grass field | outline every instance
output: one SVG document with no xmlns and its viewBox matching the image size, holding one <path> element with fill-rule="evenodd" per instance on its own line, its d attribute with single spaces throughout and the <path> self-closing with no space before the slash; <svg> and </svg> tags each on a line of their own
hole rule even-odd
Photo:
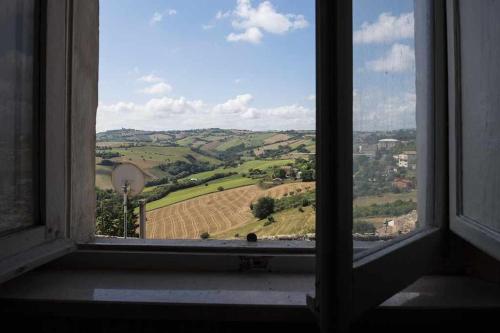
<svg viewBox="0 0 500 333">
<path fill-rule="evenodd" d="M 406 201 L 411 199 L 417 203 L 417 190 L 412 190 L 414 191 L 399 193 L 385 193 L 379 196 L 369 196 L 359 197 L 353 200 L 353 206 L 368 206 L 372 204 L 381 204 L 386 203 L 393 202 L 397 200 L 401 200 Z"/>
<path fill-rule="evenodd" d="M 263 195 L 278 198 L 291 191 L 295 191 L 299 188 L 314 187 L 312 183 L 302 182 L 297 182 L 277 186 L 266 190 L 262 189 L 256 185 L 243 186 L 236 188 L 203 195 L 187 200 L 179 202 L 157 209 L 152 210 L 147 212 L 147 238 L 164 239 L 198 239 L 201 233 L 206 232 L 215 235 L 220 235 L 232 229 L 242 227 L 249 223 L 254 223 L 255 219 L 250 210 L 249 205 Z M 308 229 L 311 221 L 305 213 L 303 220 L 304 228 Z M 300 218 L 295 219 L 293 230 L 300 228 Z M 284 217 L 281 221 L 287 221 Z M 276 226 L 280 226 L 279 221 Z M 281 232 L 279 228 L 275 230 Z"/>
<path fill-rule="evenodd" d="M 244 173 L 248 173 L 249 169 L 259 169 L 264 170 L 271 167 L 278 166 L 283 166 L 294 162 L 290 158 L 285 160 L 253 160 L 245 162 L 240 165 L 236 167 L 230 168 L 218 168 L 214 170 L 199 173 L 191 175 L 180 180 L 188 180 L 192 178 L 200 179 L 204 179 L 208 177 L 212 176 L 217 173 L 226 173 L 231 172 Z"/>
<path fill-rule="evenodd" d="M 112 167 L 108 166 L 96 165 L 95 180 L 95 184 L 98 188 L 103 189 L 112 189 L 111 178 Z"/>
<path fill-rule="evenodd" d="M 222 186 L 225 190 L 239 187 L 258 183 L 257 179 L 242 177 L 238 174 L 233 176 L 219 179 L 210 182 L 206 187 L 205 184 L 181 190 L 173 192 L 161 199 L 151 202 L 146 205 L 146 210 L 148 211 L 170 205 L 175 203 L 218 191 L 218 187 Z"/>
<path fill-rule="evenodd" d="M 247 234 L 252 232 L 256 234 L 259 238 L 264 237 L 284 235 L 302 235 L 315 232 L 315 212 L 312 207 L 303 207 L 303 212 L 300 212 L 297 207 L 289 209 L 273 214 L 275 222 L 266 226 L 263 225 L 266 220 L 261 220 L 255 219 L 242 226 L 229 229 L 226 231 L 212 235 L 212 238 L 219 239 L 245 238 Z M 238 238 L 234 236 L 238 234 Z"/>
</svg>

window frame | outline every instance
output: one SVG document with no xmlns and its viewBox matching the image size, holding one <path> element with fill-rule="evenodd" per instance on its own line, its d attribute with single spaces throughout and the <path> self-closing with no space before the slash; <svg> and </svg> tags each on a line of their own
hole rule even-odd
<svg viewBox="0 0 500 333">
<path fill-rule="evenodd" d="M 448 209 L 447 116 L 447 65 L 446 34 L 446 14 L 445 1 L 419 1 L 414 2 L 415 21 L 423 24 L 415 24 L 416 60 L 421 69 L 416 74 L 417 107 L 416 112 L 420 136 L 417 132 L 417 148 L 424 161 L 422 166 L 417 169 L 419 182 L 418 203 L 418 215 L 424 217 L 423 227 L 384 246 L 371 249 L 355 257 L 353 263 L 353 305 L 352 319 L 357 318 L 366 311 L 374 307 L 413 282 L 423 275 L 435 270 L 442 262 L 446 244 L 445 234 L 448 227 L 447 219 Z"/>
<path fill-rule="evenodd" d="M 310 297 L 309 304 L 317 314 L 322 329 L 326 331 L 347 331 L 351 322 L 368 310 L 375 307 L 423 275 L 438 267 L 443 256 L 447 226 L 447 98 L 446 53 L 446 38 L 445 1 L 415 1 L 415 20 L 422 20 L 423 25 L 416 25 L 417 60 L 426 72 L 417 72 L 417 94 L 427 96 L 422 102 L 417 98 L 417 122 L 424 125 L 422 134 L 417 138 L 418 150 L 424 152 L 424 164 L 417 173 L 425 180 L 419 187 L 419 209 L 419 216 L 424 217 L 424 227 L 394 241 L 352 256 L 352 245 L 345 239 L 352 238 L 352 203 L 343 202 L 342 196 L 353 198 L 349 191 L 352 187 L 352 165 L 344 161 L 353 159 L 345 152 L 352 136 L 352 69 L 352 20 L 352 1 L 339 1 L 334 4 L 318 1 L 317 14 L 318 30 L 333 30 L 329 33 L 318 31 L 318 98 L 317 112 L 321 116 L 321 110 L 334 110 L 337 114 L 326 118 L 330 125 L 320 124 L 327 136 L 318 131 L 321 140 L 327 140 L 330 144 L 332 151 L 320 144 L 318 151 L 318 160 L 330 153 L 326 168 L 319 162 L 320 170 L 334 170 L 334 176 L 318 171 L 318 190 L 317 266 L 316 294 L 322 297 Z M 323 178 L 331 187 L 327 193 L 320 192 Z M 346 221 L 338 224 L 330 223 L 333 216 L 335 221 Z M 332 65 L 320 58 L 333 59 Z M 418 43 L 424 43 L 421 51 Z"/>
<path fill-rule="evenodd" d="M 89 145 L 88 134 L 95 137 L 95 111 L 97 107 L 97 63 L 91 53 L 96 53 L 97 49 L 91 47 L 97 43 L 97 21 L 88 18 L 98 19 L 98 1 L 45 0 L 36 2 L 39 7 L 38 29 L 39 33 L 37 65 L 38 77 L 38 92 L 36 109 L 39 113 L 39 151 L 33 155 L 38 155 L 39 175 L 39 195 L 36 199 L 39 204 L 39 224 L 0 237 L 0 283 L 8 280 L 75 250 L 77 243 L 90 239 L 90 231 L 83 227 L 92 225 L 94 201 L 90 191 L 87 179 L 94 179 L 89 164 L 94 162 L 93 155 L 80 154 L 80 148 Z M 82 135 L 76 136 L 73 129 L 77 129 Z"/>
</svg>

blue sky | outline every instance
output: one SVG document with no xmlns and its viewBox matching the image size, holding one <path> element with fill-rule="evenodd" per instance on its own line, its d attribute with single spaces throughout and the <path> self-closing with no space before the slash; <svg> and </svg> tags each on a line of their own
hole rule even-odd
<svg viewBox="0 0 500 333">
<path fill-rule="evenodd" d="M 232 0 L 100 0 L 100 45 L 99 100 L 97 131 L 126 127 L 140 129 L 162 130 L 213 127 L 260 130 L 313 129 L 315 122 L 315 34 L 314 0 L 272 0 L 268 1 Z M 414 126 L 414 112 L 409 105 L 414 103 L 414 66 L 411 57 L 414 41 L 408 28 L 413 18 L 413 0 L 356 0 L 354 8 L 355 45 L 354 50 L 354 108 L 356 129 L 385 129 Z"/>
</svg>

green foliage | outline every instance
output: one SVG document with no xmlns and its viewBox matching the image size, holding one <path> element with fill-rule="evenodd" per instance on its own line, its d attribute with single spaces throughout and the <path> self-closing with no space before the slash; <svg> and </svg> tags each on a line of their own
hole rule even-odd
<svg viewBox="0 0 500 333">
<path fill-rule="evenodd" d="M 123 227 L 123 198 L 111 190 L 101 190 L 96 188 L 97 199 L 96 210 L 96 234 L 103 235 L 123 237 L 124 232 Z M 137 216 L 134 212 L 134 205 L 129 201 L 127 205 L 127 236 L 132 237 L 137 237 L 136 228 L 138 227 L 137 223 Z"/>
<path fill-rule="evenodd" d="M 258 199 L 258 200 L 254 205 L 253 212 L 254 216 L 260 219 L 266 218 L 268 216 L 274 212 L 275 203 L 275 199 L 265 196 L 267 197 L 262 197 Z"/>
<path fill-rule="evenodd" d="M 158 165 L 159 169 L 170 174 L 170 175 L 177 176 L 182 175 L 181 178 L 191 174 L 212 170 L 215 168 L 207 162 L 198 162 L 192 155 L 188 154 L 183 156 L 191 162 L 190 163 L 180 160 L 170 163 L 163 163 Z"/>
<path fill-rule="evenodd" d="M 305 207 L 310 205 L 315 202 L 315 191 L 310 191 L 306 192 L 302 192 L 295 195 L 285 196 L 279 199 L 275 199 L 275 212 L 277 212 L 288 209 L 293 208 Z"/>
<path fill-rule="evenodd" d="M 210 235 L 208 232 L 204 232 L 200 234 L 200 238 L 203 239 L 207 239 L 211 236 Z"/>
<path fill-rule="evenodd" d="M 121 155 L 120 153 L 116 152 L 101 150 L 97 150 L 95 154 L 96 157 L 99 157 L 103 159 L 109 159 L 117 157 L 120 157 Z"/>
<path fill-rule="evenodd" d="M 216 189 L 219 191 L 224 191 L 224 187 L 222 186 L 220 186 Z"/>
<path fill-rule="evenodd" d="M 408 213 L 417 208 L 417 204 L 412 200 L 405 201 L 401 200 L 397 200 L 389 203 L 379 204 L 373 204 L 369 206 L 355 206 L 353 209 L 353 217 L 356 218 L 366 217 L 381 216 L 400 216 Z"/>
<path fill-rule="evenodd" d="M 275 168 L 274 168 L 272 177 L 275 178 L 279 178 L 283 179 L 286 178 L 286 171 L 282 168 L 277 167 Z"/>
<path fill-rule="evenodd" d="M 168 177 L 153 181 L 148 182 L 146 186 L 152 186 L 159 185 L 151 191 L 145 192 L 140 196 L 148 201 L 147 202 L 155 201 L 164 197 L 170 193 L 179 190 L 197 186 L 203 184 L 208 187 L 208 182 L 218 179 L 224 178 L 232 176 L 236 174 L 235 172 L 230 172 L 228 173 L 217 173 L 207 178 L 194 181 L 191 180 L 179 182 L 175 179 L 173 179 L 171 184 L 162 185 L 164 181 L 168 181 Z"/>
<path fill-rule="evenodd" d="M 271 215 L 270 215 L 266 218 L 268 219 L 264 222 L 263 226 L 267 226 L 276 222 L 273 216 Z"/>
</svg>

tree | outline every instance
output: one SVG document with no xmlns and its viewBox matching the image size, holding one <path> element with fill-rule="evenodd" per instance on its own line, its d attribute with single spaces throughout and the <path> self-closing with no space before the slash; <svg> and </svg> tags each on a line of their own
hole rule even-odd
<svg viewBox="0 0 500 333">
<path fill-rule="evenodd" d="M 286 178 L 286 170 L 285 170 L 282 168 L 275 168 L 273 172 L 273 177 L 275 178 L 279 178 L 283 179 Z"/>
<path fill-rule="evenodd" d="M 263 197 L 259 198 L 256 204 L 254 204 L 253 215 L 260 219 L 261 219 L 265 218 L 274 212 L 275 201 L 273 198 L 269 197 Z"/>
<path fill-rule="evenodd" d="M 314 179 L 314 171 L 312 170 L 306 170 L 302 171 L 301 177 L 303 181 L 313 181 Z"/>
<path fill-rule="evenodd" d="M 96 188 L 97 199 L 96 212 L 96 233 L 101 235 L 116 236 L 123 237 L 124 232 L 123 227 L 123 198 L 111 190 L 101 190 Z M 137 237 L 136 229 L 139 226 L 136 224 L 137 216 L 134 212 L 134 207 L 130 199 L 127 205 L 127 236 L 132 237 Z"/>
</svg>

